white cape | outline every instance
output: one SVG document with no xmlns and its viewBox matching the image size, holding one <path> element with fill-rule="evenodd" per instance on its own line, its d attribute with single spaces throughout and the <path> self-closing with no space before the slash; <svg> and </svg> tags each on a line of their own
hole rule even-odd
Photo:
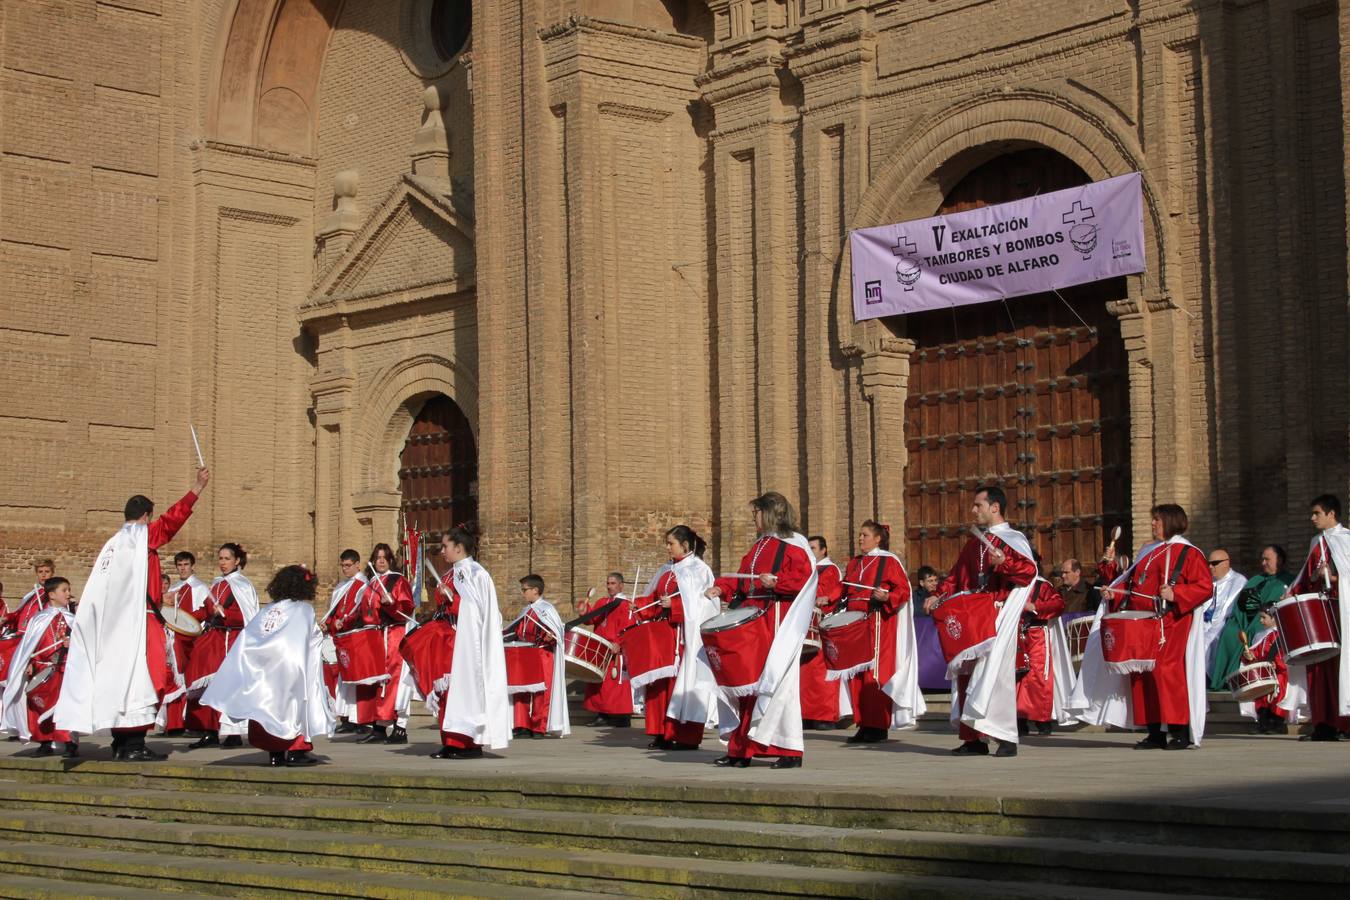
<svg viewBox="0 0 1350 900">
<path fill-rule="evenodd" d="M 300 736 L 310 740 L 317 735 L 332 735 L 335 720 L 322 675 L 321 646 L 322 636 L 315 626 L 314 610 L 309 603 L 292 600 L 279 600 L 251 620 L 240 633 L 199 702 L 241 722 L 255 721 L 273 737 L 290 740 Z"/>
<path fill-rule="evenodd" d="M 62 689 L 53 719 L 57 729 L 86 734 L 109 728 L 128 728 L 154 724 L 159 700 L 146 663 L 147 611 L 148 526 L 129 521 L 103 546 L 92 569 L 76 613 Z"/>
<path fill-rule="evenodd" d="M 1338 576 L 1336 601 L 1341 625 L 1342 651 L 1337 658 L 1339 708 L 1335 711 L 1337 716 L 1350 716 L 1350 653 L 1345 651 L 1347 627 L 1345 623 L 1350 622 L 1350 530 L 1339 524 L 1320 533 L 1310 543 L 1309 556 L 1313 553 L 1319 542 L 1325 542 Z M 1310 711 L 1307 695 L 1307 671 L 1305 666 L 1289 665 L 1288 670 L 1288 689 L 1280 707 L 1290 714 L 1289 722 L 1301 721 Z M 1313 589 L 1322 587 L 1319 582 Z"/>
<path fill-rule="evenodd" d="M 917 727 L 919 719 L 927 709 L 918 681 L 917 643 L 915 634 L 913 600 L 902 605 L 894 618 L 896 658 L 896 670 L 881 688 L 892 703 L 891 729 L 911 729 Z M 904 577 L 908 577 L 904 569 L 903 562 L 892 552 L 876 547 L 866 555 L 889 557 L 896 560 Z M 875 657 L 870 669 L 879 674 L 879 662 Z M 826 679 L 834 680 L 834 672 L 829 672 Z"/>
<path fill-rule="evenodd" d="M 1066 631 L 1061 617 L 1057 617 L 1045 627 L 1047 646 L 1046 662 L 1050 669 L 1053 693 L 1052 710 L 1055 721 L 1061 725 L 1069 725 L 1075 721 L 1075 717 L 1069 709 L 1073 692 L 1076 688 L 1077 676 L 1068 647 Z"/>
<path fill-rule="evenodd" d="M 34 653 L 45 648 L 38 645 L 48 626 L 57 615 L 65 616 L 67 626 L 72 626 L 76 618 L 65 609 L 54 607 L 47 607 L 32 618 L 11 660 L 3 693 L 0 712 L 0 723 L 9 734 L 18 736 L 26 742 L 30 738 L 27 696 L 25 691 L 27 668 Z M 55 707 L 41 712 L 39 721 L 52 717 Z"/>
<path fill-rule="evenodd" d="M 681 653 L 666 716 L 678 722 L 700 723 L 706 726 L 716 725 L 718 686 L 703 650 L 701 624 L 719 614 L 720 604 L 716 599 L 705 597 L 705 593 L 715 582 L 714 574 L 704 560 L 691 553 L 677 562 L 669 564 L 657 573 L 672 571 L 676 579 L 683 611 Z"/>
<path fill-rule="evenodd" d="M 452 666 L 448 681 L 446 701 L 441 712 L 441 730 L 464 735 L 475 742 L 491 749 L 505 748 L 510 743 L 513 718 L 507 690 L 507 679 L 502 634 L 502 623 L 495 586 L 486 570 L 471 557 L 454 564 L 454 586 L 461 597 Z"/>
<path fill-rule="evenodd" d="M 1247 578 L 1234 570 L 1230 570 L 1228 574 L 1215 582 L 1214 591 L 1209 601 L 1204 604 L 1195 611 L 1197 624 L 1203 629 L 1205 645 L 1205 662 L 1207 671 L 1211 668 L 1219 637 L 1230 614 L 1236 598 L 1247 582 Z M 1209 614 L 1209 621 L 1205 621 L 1205 614 Z"/>
<path fill-rule="evenodd" d="M 533 611 L 540 621 L 555 639 L 554 649 L 551 655 L 553 662 L 553 675 L 547 726 L 548 733 L 564 736 L 571 733 L 567 704 L 565 666 L 565 631 L 564 624 L 554 605 L 543 597 L 533 603 L 505 628 L 508 630 L 524 617 L 526 611 Z"/>
<path fill-rule="evenodd" d="M 756 700 L 748 735 L 750 739 L 764 745 L 799 751 L 804 750 L 800 697 L 800 658 L 801 648 L 813 617 L 818 573 L 809 543 L 803 535 L 795 532 L 786 542 L 804 551 L 811 566 L 811 575 L 793 600 L 778 627 L 762 674 L 755 688 Z M 734 731 L 739 724 L 738 699 L 719 689 L 718 693 L 719 731 L 724 737 Z M 706 652 L 703 652 L 703 664 L 707 665 Z"/>
<path fill-rule="evenodd" d="M 190 587 L 192 598 L 192 612 L 198 612 L 204 606 L 210 590 L 207 584 L 194 574 L 185 581 L 180 581 L 169 588 L 165 597 L 176 597 L 177 593 L 185 586 Z"/>
<path fill-rule="evenodd" d="M 1069 710 L 1082 722 L 1092 725 L 1109 725 L 1126 729 L 1135 729 L 1132 707 L 1132 692 L 1129 675 L 1114 672 L 1107 667 L 1102 654 L 1100 635 L 1100 622 L 1108 607 L 1104 598 L 1095 613 L 1082 661 L 1079 678 L 1070 699 Z M 1204 630 L 1193 620 L 1189 633 L 1185 659 L 1191 739 L 1196 746 L 1200 745 L 1204 734 L 1207 709 Z M 1142 548 L 1132 565 L 1111 582 L 1112 587 L 1123 583 L 1138 565 L 1163 544 L 1153 543 Z M 1180 534 L 1164 543 L 1188 546 L 1200 552 Z"/>
<path fill-rule="evenodd" d="M 1021 617 L 1032 590 L 1033 583 L 1012 590 L 997 615 L 995 623 L 996 633 L 990 652 L 977 660 L 968 681 L 965 706 L 961 705 L 957 678 L 953 678 L 951 686 L 951 719 L 998 740 L 1016 743 L 1018 739 L 1016 700 L 1016 656 Z M 988 532 L 997 537 L 1014 551 L 1030 560 L 1034 558 L 1030 545 L 1025 536 L 1005 522 L 991 527 Z"/>
<path fill-rule="evenodd" d="M 338 717 L 345 717 L 355 712 L 357 700 L 354 686 L 344 681 L 339 674 L 334 693 L 334 714 Z M 334 611 L 338 603 L 354 583 L 366 584 L 367 577 L 363 571 L 359 571 L 356 575 L 339 583 L 332 591 L 328 607 L 322 619 L 325 624 Z M 408 670 L 405 665 L 403 675 L 407 676 Z"/>
</svg>

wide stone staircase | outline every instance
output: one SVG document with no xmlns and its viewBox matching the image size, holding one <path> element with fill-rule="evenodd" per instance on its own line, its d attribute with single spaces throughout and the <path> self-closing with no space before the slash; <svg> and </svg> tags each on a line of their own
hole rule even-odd
<svg viewBox="0 0 1350 900">
<path fill-rule="evenodd" d="M 1137 891 L 1229 896 L 1342 896 L 1350 879 L 1350 813 L 1244 815 L 1231 809 L 998 797 L 890 796 L 806 787 L 583 783 L 457 773 L 414 774 L 328 768 L 274 770 L 256 766 L 151 764 L 135 768 L 104 761 L 0 757 L 0 897 L 143 896 L 151 892 L 245 896 L 472 897 L 560 897 L 601 894 L 641 897 L 692 897 L 735 894 L 747 897 L 1114 897 Z"/>
</svg>

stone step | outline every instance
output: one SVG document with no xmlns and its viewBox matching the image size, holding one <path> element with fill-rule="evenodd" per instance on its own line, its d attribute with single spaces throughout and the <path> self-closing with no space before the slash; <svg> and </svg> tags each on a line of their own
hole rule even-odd
<svg viewBox="0 0 1350 900">
<path fill-rule="evenodd" d="M 1166 878 L 1176 891 L 1222 890 L 1232 896 L 1260 895 L 1276 886 L 1286 889 L 1350 882 L 1350 867 L 1340 855 L 1117 843 L 1105 858 L 1097 841 L 740 822 L 521 810 L 262 797 L 225 797 L 77 787 L 46 786 L 0 790 L 0 804 L 14 812 L 0 812 L 0 836 L 44 835 L 62 841 L 122 839 L 124 828 L 140 819 L 186 823 L 194 845 L 210 834 L 221 855 L 234 851 L 260 852 L 252 835 L 261 828 L 284 834 L 320 835 L 341 849 L 350 844 L 349 832 L 380 835 L 380 844 L 410 853 L 406 860 L 424 866 L 416 851 L 425 840 L 435 839 L 437 848 L 464 838 L 518 847 L 494 858 L 483 842 L 473 847 L 489 855 L 475 860 L 476 867 L 513 867 L 525 859 L 549 866 L 559 850 L 605 851 L 617 846 L 644 857 L 717 859 L 920 875 L 954 875 L 986 879 L 1033 880 L 1098 887 L 1130 888 L 1141 870 Z M 146 823 L 142 830 L 155 843 L 173 843 Z M 331 854 L 330 844 L 315 844 L 307 853 Z M 323 859 L 324 866 L 346 864 L 340 859 Z M 272 850 L 277 844 L 264 839 L 261 846 Z"/>
<path fill-rule="evenodd" d="M 182 765 L 170 761 L 131 768 L 114 762 L 82 759 L 71 765 L 58 759 L 0 758 L 0 776 L 9 791 L 40 784 L 68 788 L 164 791 L 207 802 L 240 795 L 311 799 L 341 806 L 355 800 L 386 804 L 471 808 L 499 815 L 506 810 L 552 811 L 576 814 L 667 817 L 676 811 L 681 817 L 711 821 L 969 833 L 1009 837 L 1026 836 L 1237 849 L 1350 854 L 1350 813 L 1277 811 L 1239 808 L 1230 803 L 1214 806 L 1177 805 L 1162 797 L 1152 802 L 1127 803 L 1079 798 L 884 794 L 796 785 L 736 785 L 531 778 L 474 774 L 467 770 L 425 775 L 351 770 L 335 767 L 301 770 L 231 765 Z"/>
<path fill-rule="evenodd" d="M 722 896 L 728 893 L 752 897 L 1080 897 L 1083 888 L 1069 885 L 920 874 L 849 872 L 804 866 L 709 860 L 651 860 L 634 854 L 557 852 L 533 858 L 516 846 L 485 850 L 486 845 L 441 841 L 380 841 L 352 844 L 350 837 L 333 843 L 330 838 L 271 828 L 183 828 L 177 824 L 119 823 L 62 816 L 75 834 L 61 835 L 39 830 L 26 839 L 8 839 L 0 849 L 0 873 L 40 873 L 70 881 L 97 881 L 113 885 L 137 885 L 147 891 L 194 891 L 210 895 L 261 896 L 284 892 L 291 896 L 436 897 L 572 897 L 602 895 L 644 897 Z M 1097 888 L 1092 897 L 1158 896 L 1140 892 Z M 1141 871 L 1133 877 L 1140 884 L 1152 884 L 1152 875 Z M 29 823 L 38 829 L 51 823 L 40 816 Z M 173 850 L 193 850 L 193 855 L 177 855 Z M 50 847 L 42 842 L 65 837 Z"/>
<path fill-rule="evenodd" d="M 91 900 L 98 898 L 143 898 L 149 893 L 145 888 L 64 881 L 49 877 L 17 875 L 11 873 L 0 879 L 0 899 L 9 900 Z M 175 891 L 174 896 L 183 900 L 209 897 L 214 895 Z"/>
<path fill-rule="evenodd" d="M 531 900 L 549 898 L 579 900 L 589 893 L 422 877 L 371 871 L 356 873 L 351 869 L 224 859 L 174 857 L 160 852 L 103 850 L 44 844 L 28 841 L 10 841 L 0 848 L 0 882 L 8 883 L 17 877 L 62 884 L 92 882 L 98 890 L 129 889 L 137 896 L 159 894 L 274 898 L 282 894 L 289 897 L 455 898 L 491 898 L 495 900 Z M 73 894 L 57 894 L 53 896 L 130 896 L 126 894 L 103 894 L 78 890 Z"/>
</svg>

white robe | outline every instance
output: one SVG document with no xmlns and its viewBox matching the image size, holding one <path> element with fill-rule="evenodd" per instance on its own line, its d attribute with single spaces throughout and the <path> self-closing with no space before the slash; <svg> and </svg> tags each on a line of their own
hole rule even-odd
<svg viewBox="0 0 1350 900">
<path fill-rule="evenodd" d="M 59 615 L 64 616 L 68 627 L 73 627 L 75 617 L 65 609 L 50 606 L 33 616 L 11 660 L 3 693 L 0 699 L 0 723 L 9 734 L 18 736 L 25 741 L 30 739 L 26 684 L 26 671 L 34 653 L 45 648 L 38 643 L 45 633 L 50 623 Z M 49 718 L 54 714 L 55 706 L 39 715 L 40 722 Z"/>
<path fill-rule="evenodd" d="M 148 526 L 142 523 L 128 522 L 107 541 L 97 557 L 77 608 L 63 683 L 54 718 L 56 729 L 85 734 L 111 728 L 131 728 L 154 724 L 159 700 L 146 662 L 148 542 Z"/>
<path fill-rule="evenodd" d="M 764 745 L 799 751 L 804 750 L 800 696 L 800 652 L 813 616 L 818 575 L 809 542 L 802 534 L 794 533 L 786 542 L 805 551 L 812 573 L 789 606 L 775 634 L 763 672 L 755 688 L 756 701 L 751 716 L 751 724 L 748 735 L 751 740 Z M 725 737 L 735 731 L 740 722 L 738 698 L 723 690 L 718 691 L 719 732 Z M 701 653 L 703 665 L 708 665 L 706 650 Z"/>
<path fill-rule="evenodd" d="M 1032 590 L 1030 584 L 1011 591 L 997 615 L 995 622 L 996 633 L 990 652 L 976 661 L 968 682 L 965 705 L 961 705 L 958 680 L 953 677 L 951 687 L 951 722 L 962 723 L 975 730 L 1001 741 L 1018 742 L 1016 699 L 1016 658 L 1021 616 Z M 1034 559 L 1030 545 L 1025 536 L 1005 522 L 991 527 L 988 532 L 997 537 L 1013 550 L 1028 559 Z"/>
<path fill-rule="evenodd" d="M 233 643 L 200 703 L 221 711 L 223 723 L 226 716 L 246 724 L 254 720 L 272 736 L 286 740 L 332 734 L 335 720 L 322 675 L 321 634 L 316 628 L 313 607 L 307 602 L 280 599 L 252 618 Z"/>
<path fill-rule="evenodd" d="M 547 726 L 548 733 L 564 736 L 570 733 L 570 723 L 567 705 L 565 665 L 565 625 L 551 601 L 541 598 L 529 606 L 503 630 L 509 630 L 517 624 L 527 612 L 532 611 L 554 638 L 555 642 L 552 654 L 553 675 Z"/>
<path fill-rule="evenodd" d="M 507 679 L 502 634 L 502 622 L 495 586 L 486 570 L 471 557 L 454 563 L 454 584 L 460 600 L 452 667 L 447 684 L 447 694 L 440 718 L 442 731 L 463 735 L 492 750 L 509 746 L 513 721 L 512 709 L 507 691 Z"/>
<path fill-rule="evenodd" d="M 1102 655 L 1100 623 L 1109 606 L 1104 597 L 1095 614 L 1085 649 L 1078 681 L 1070 698 L 1069 711 L 1082 722 L 1092 725 L 1111 725 L 1119 728 L 1134 729 L 1132 704 L 1133 694 L 1129 675 L 1115 672 L 1108 668 Z M 1204 733 L 1208 706 L 1203 629 L 1193 622 L 1189 632 L 1185 660 L 1191 739 L 1196 746 L 1200 746 Z M 1161 544 L 1153 543 L 1140 549 L 1133 564 L 1111 582 L 1112 586 L 1124 583 L 1135 567 Z M 1198 548 L 1178 534 L 1167 542 L 1187 546 L 1198 552 Z"/>
<path fill-rule="evenodd" d="M 1231 613 L 1236 598 L 1247 582 L 1247 578 L 1234 570 L 1230 570 L 1226 575 L 1214 582 L 1214 591 L 1210 599 L 1193 613 L 1196 617 L 1196 624 L 1203 627 L 1205 646 L 1205 663 L 1207 671 L 1212 667 L 1218 641 L 1224 626 Z"/>
<path fill-rule="evenodd" d="M 714 583 L 715 579 L 709 565 L 691 552 L 680 561 L 663 566 L 657 575 L 669 570 L 674 574 L 683 610 L 680 656 L 667 711 L 667 717 L 678 722 L 699 723 L 706 727 L 716 725 L 718 686 L 703 649 L 700 629 L 703 622 L 718 615 L 721 604 L 715 599 L 706 597 L 705 593 Z"/>
</svg>

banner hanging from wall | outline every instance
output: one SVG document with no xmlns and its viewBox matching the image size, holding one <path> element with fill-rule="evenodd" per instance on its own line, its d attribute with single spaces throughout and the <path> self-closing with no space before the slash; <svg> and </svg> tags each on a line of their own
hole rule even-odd
<svg viewBox="0 0 1350 900">
<path fill-rule="evenodd" d="M 852 231 L 849 236 L 854 314 L 856 321 L 1010 298 L 1145 271 L 1141 176 L 1137 172 L 1077 187 L 959 213 Z"/>
</svg>

